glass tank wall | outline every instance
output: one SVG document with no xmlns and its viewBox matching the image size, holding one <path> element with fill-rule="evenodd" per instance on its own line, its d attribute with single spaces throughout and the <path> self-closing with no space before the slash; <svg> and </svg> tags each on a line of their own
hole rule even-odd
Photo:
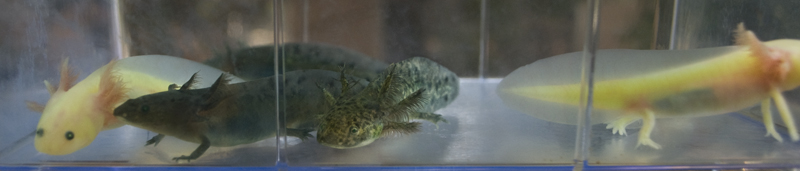
<svg viewBox="0 0 800 171">
<path fill-rule="evenodd" d="M 760 105 L 766 93 L 716 113 L 701 111 L 715 105 L 702 100 L 709 94 L 736 101 L 749 92 L 715 93 L 716 87 L 736 87 L 742 83 L 709 82 L 718 78 L 744 78 L 720 71 L 735 71 L 742 63 L 695 69 L 715 72 L 689 72 L 685 67 L 743 48 L 739 47 L 684 51 L 734 45 L 734 31 L 741 22 L 762 41 L 797 38 L 793 11 L 799 4 L 786 1 L 663 0 L 641 1 L 609 0 L 598 2 L 595 14 L 587 0 L 547 1 L 509 0 L 443 0 L 439 1 L 357 0 L 108 1 L 101 0 L 51 1 L 9 1 L 0 8 L 0 29 L 6 33 L 0 39 L 0 115 L 0 163 L 0 169 L 66 169 L 75 166 L 121 169 L 186 166 L 216 169 L 480 169 L 571 170 L 763 168 L 800 167 L 800 147 L 790 136 L 791 125 L 784 122 L 774 100 L 771 104 L 780 142 L 767 134 Z M 103 66 L 116 59 L 120 78 L 133 91 L 127 98 L 168 90 L 168 84 L 183 85 L 195 72 L 199 72 L 197 92 L 213 92 L 210 88 L 221 72 L 231 73 L 231 89 L 215 89 L 231 98 L 213 104 L 213 93 L 192 96 L 193 103 L 211 104 L 192 108 L 168 100 L 126 112 L 122 109 L 95 107 L 98 88 L 90 88 L 86 96 L 60 93 L 61 65 L 65 59 L 78 75 L 76 82 L 101 78 Z M 93 132 L 75 131 L 114 119 L 75 120 L 81 118 L 124 117 L 129 124 L 97 132 L 86 146 L 59 145 L 77 142 Z M 590 126 L 579 124 L 580 104 L 582 80 L 594 80 Z M 128 114 L 154 112 L 186 119 L 150 127 L 127 118 Z M 210 148 L 192 161 L 172 159 L 195 152 L 203 138 L 175 138 L 196 130 L 209 139 Z M 797 92 L 790 86 L 781 89 L 790 110 L 797 114 Z M 686 85 L 714 85 L 702 91 L 656 91 Z M 639 92 L 651 92 L 636 95 L 623 107 L 608 107 L 620 100 L 611 98 Z M 627 135 L 615 134 L 605 122 L 631 123 L 622 129 Z M 371 131 L 374 140 L 333 139 Z M 51 96 L 42 80 L 47 80 L 57 91 L 52 97 L 71 100 L 49 103 Z M 613 81 L 652 76 L 655 83 L 634 80 L 628 85 Z M 390 71 L 397 76 L 388 84 L 390 93 L 379 93 Z M 638 144 L 644 131 L 660 146 Z M 654 111 L 655 124 L 642 122 L 645 111 Z M 159 133 L 168 135 L 155 145 L 144 145 Z M 58 134 L 60 141 L 38 141 L 49 133 Z M 44 115 L 34 111 L 28 101 L 44 105 Z M 597 48 L 592 65 L 585 63 L 590 55 L 583 50 Z M 443 67 L 459 78 L 457 84 L 449 84 L 448 74 Z M 662 111 L 660 98 L 676 105 Z M 183 123 L 199 123 L 182 131 L 174 131 Z M 343 147 L 346 141 L 363 142 L 358 147 Z M 224 137 L 243 132 L 261 136 Z M 704 75 L 706 80 L 675 82 Z M 416 90 L 422 89 L 419 103 L 413 103 Z M 247 141 L 238 145 L 220 145 L 220 142 Z M 213 132 L 226 125 L 235 131 Z M 54 122 L 38 123 L 46 117 L 57 118 Z M 508 91 L 516 85 L 524 85 L 520 91 Z M 630 49 L 647 51 L 607 51 L 611 49 Z M 360 123 L 338 127 L 332 125 L 352 122 Z M 663 114 L 678 110 L 681 115 Z M 368 124 L 383 125 L 379 130 Z"/>
<path fill-rule="evenodd" d="M 59 88 L 62 61 L 69 59 L 68 65 L 78 73 L 78 81 L 99 76 L 88 76 L 112 60 L 124 59 L 117 62 L 117 73 L 123 84 L 127 84 L 129 97 L 142 90 L 143 85 L 152 84 L 157 91 L 166 91 L 168 87 L 151 78 L 166 79 L 169 83 L 183 84 L 196 72 L 200 74 L 199 82 L 193 88 L 205 88 L 210 86 L 221 72 L 213 67 L 224 69 L 216 64 L 203 69 L 203 62 L 225 57 L 230 50 L 245 47 L 273 44 L 273 1 L 121 1 L 81 0 L 76 1 L 8 1 L 2 6 L 4 12 L 1 24 L 5 33 L 2 39 L 2 89 L 4 102 L 0 104 L 4 110 L 2 116 L 6 118 L 0 124 L 6 131 L 2 131 L 0 161 L 5 166 L 39 165 L 50 166 L 167 165 L 175 165 L 173 158 L 191 154 L 200 145 L 169 136 L 154 145 L 145 146 L 146 142 L 158 133 L 128 125 L 95 133 L 97 137 L 85 147 L 68 147 L 77 140 L 91 136 L 89 131 L 73 130 L 92 125 L 90 121 L 80 120 L 72 118 L 92 118 L 113 117 L 112 112 L 81 111 L 74 108 L 97 108 L 99 92 L 85 92 L 89 97 L 64 93 L 49 95 L 43 80 L 47 80 Z M 190 161 L 189 165 L 265 166 L 274 166 L 277 158 L 277 142 L 273 137 L 259 142 L 233 146 L 211 146 L 199 159 Z M 66 131 L 72 132 L 75 139 L 64 142 L 53 140 L 35 140 L 35 132 L 41 128 L 44 135 L 60 135 L 60 140 L 66 138 L 64 132 L 59 132 L 56 127 L 65 127 Z M 47 105 L 45 110 L 46 116 L 26 108 L 26 100 Z M 62 121 L 47 125 L 37 125 L 40 118 L 51 117 Z M 143 62 L 137 62 L 127 59 L 142 59 L 141 55 L 168 55 Z M 38 147 L 39 143 L 60 146 L 58 149 L 45 152 Z M 80 91 L 91 84 L 82 82 L 67 91 Z M 67 102 L 47 103 L 51 97 L 66 98 Z M 133 77 L 134 73 L 144 73 L 155 77 Z M 162 60 L 175 57 L 189 59 L 184 61 Z M 265 115 L 276 117 L 276 111 L 265 111 Z M 58 104 L 77 106 L 57 108 Z M 68 122 L 80 125 L 67 128 Z M 93 82 L 95 89 L 101 84 Z M 203 76 L 204 72 L 213 73 L 217 73 Z M 158 106 L 149 106 L 155 111 Z M 48 155 L 54 153 L 62 155 Z"/>
<path fill-rule="evenodd" d="M 494 93 L 498 81 L 497 76 L 506 74 L 518 66 L 533 60 L 521 54 L 556 54 L 580 49 L 580 38 L 561 40 L 560 44 L 537 47 L 541 40 L 561 39 L 560 35 L 570 37 L 584 28 L 574 26 L 579 11 L 583 10 L 582 1 L 548 1 L 542 2 L 520 1 L 332 1 L 285 1 L 285 42 L 325 43 L 353 49 L 373 58 L 388 63 L 394 63 L 417 56 L 428 58 L 456 73 L 460 78 L 459 95 L 449 106 L 437 111 L 449 122 L 435 125 L 423 120 L 419 133 L 381 138 L 364 147 L 349 149 L 337 149 L 321 145 L 312 140 L 288 148 L 286 155 L 290 166 L 371 165 L 398 165 L 402 166 L 425 165 L 571 165 L 575 139 L 573 126 L 549 123 L 512 110 L 504 106 L 502 102 Z M 553 23 L 539 26 L 539 22 Z"/>
<path fill-rule="evenodd" d="M 593 126 L 588 161 L 589 165 L 605 166 L 612 165 L 707 165 L 735 167 L 782 167 L 797 166 L 800 149 L 796 140 L 791 140 L 789 131 L 795 128 L 786 125 L 779 114 L 779 110 L 775 107 L 779 102 L 772 100 L 771 110 L 778 136 L 783 138 L 783 143 L 770 136 L 765 136 L 766 130 L 760 101 L 739 106 L 735 111 L 724 114 L 693 117 L 690 111 L 685 116 L 661 118 L 656 119 L 651 138 L 662 146 L 659 151 L 642 145 L 637 148 L 637 137 L 641 132 L 642 121 L 638 121 L 629 126 L 627 130 L 628 136 L 614 135 L 610 129 L 605 129 L 605 123 Z M 656 49 L 685 50 L 735 45 L 737 24 L 742 23 L 762 41 L 767 42 L 780 39 L 797 39 L 797 31 L 791 28 L 798 23 L 784 18 L 795 15 L 795 11 L 788 9 L 799 4 L 793 2 L 771 1 L 663 1 L 658 4 L 668 7 L 656 10 L 657 17 L 652 26 L 640 26 L 638 30 L 655 27 L 659 33 L 655 38 Z M 685 65 L 711 58 L 699 56 L 689 57 L 697 54 L 727 52 L 731 51 L 717 48 L 706 51 L 688 51 L 682 56 L 666 56 L 667 60 L 649 59 L 662 54 L 653 53 L 651 57 L 642 56 L 635 59 L 619 57 L 617 61 L 599 59 L 596 72 L 601 76 L 613 72 L 635 72 L 637 71 L 618 71 L 637 67 L 623 65 L 638 65 L 650 69 L 641 69 L 637 72 L 657 71 L 662 67 L 687 69 Z M 790 87 L 781 93 L 797 123 L 797 91 Z M 715 95 L 719 97 L 746 98 L 748 91 L 742 90 Z M 730 81 L 722 84 L 746 87 L 750 85 Z M 616 20 L 600 20 L 601 29 Z M 601 30 L 600 48 L 634 48 L 632 47 L 603 47 L 603 34 Z M 735 66 L 731 65 L 718 68 L 746 68 L 741 65 Z M 696 105 L 712 105 L 696 99 Z M 661 61 L 656 65 L 650 65 L 649 61 Z M 718 93 L 725 92 L 718 88 L 711 88 Z M 617 39 L 624 40 L 625 36 L 616 36 Z M 691 96 L 695 99 L 704 98 L 702 96 Z M 744 74 L 734 78 L 747 78 Z M 604 2 L 603 6 L 613 4 Z M 682 109 L 676 105 L 673 109 Z M 706 75 L 719 74 L 711 72 Z"/>
</svg>

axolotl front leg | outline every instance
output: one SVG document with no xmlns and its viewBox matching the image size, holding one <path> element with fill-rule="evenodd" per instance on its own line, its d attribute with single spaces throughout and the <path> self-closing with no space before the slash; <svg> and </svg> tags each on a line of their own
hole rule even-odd
<svg viewBox="0 0 800 171">
<path fill-rule="evenodd" d="M 799 135 L 792 116 L 787 104 L 781 92 L 784 91 L 779 87 L 783 82 L 787 81 L 787 74 L 793 69 L 791 63 L 791 54 L 783 49 L 771 48 L 764 45 L 755 35 L 752 31 L 745 30 L 743 24 L 739 24 L 737 31 L 737 44 L 749 46 L 752 56 L 759 58 L 761 62 L 761 66 L 769 85 L 769 95 L 774 101 L 779 113 L 788 129 L 791 140 L 796 141 L 800 140 L 800 135 Z M 767 130 L 767 136 L 772 136 L 780 142 L 782 142 L 782 138 L 776 133 L 770 110 L 770 99 L 766 99 L 762 101 L 762 109 L 763 121 Z"/>
<path fill-rule="evenodd" d="M 800 140 L 793 118 L 785 100 L 781 93 L 776 88 L 770 91 L 771 98 L 775 101 L 776 107 L 786 126 L 789 132 L 790 137 L 792 141 L 796 141 Z M 780 142 L 782 142 L 782 139 L 775 129 L 770 108 L 770 99 L 765 99 L 761 104 L 762 109 L 763 121 L 766 128 L 767 132 L 766 136 L 771 136 Z"/>
</svg>

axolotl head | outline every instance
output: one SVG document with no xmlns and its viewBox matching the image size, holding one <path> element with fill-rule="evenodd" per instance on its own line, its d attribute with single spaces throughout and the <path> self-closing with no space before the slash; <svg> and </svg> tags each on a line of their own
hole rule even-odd
<svg viewBox="0 0 800 171">
<path fill-rule="evenodd" d="M 86 114 L 95 113 L 102 113 L 87 105 L 91 103 L 76 101 L 75 97 L 83 95 L 83 94 L 74 90 L 76 92 L 61 92 L 59 89 L 48 102 L 43 114 L 35 131 L 34 146 L 40 152 L 52 155 L 64 155 L 72 153 L 89 145 L 101 130 L 102 126 L 102 121 L 97 121 L 97 119 L 103 120 L 103 118 L 90 116 L 76 115 L 74 114 L 82 113 Z"/>
<path fill-rule="evenodd" d="M 353 104 L 349 105 L 342 105 L 338 107 L 335 107 L 321 118 L 317 131 L 317 140 L 320 144 L 334 148 L 341 149 L 355 148 L 364 146 L 369 144 L 381 137 L 384 125 L 376 117 L 375 110 L 364 109 Z"/>
<path fill-rule="evenodd" d="M 72 153 L 89 145 L 101 130 L 119 127 L 120 123 L 110 115 L 114 106 L 126 97 L 126 89 L 123 84 L 113 72 L 114 61 L 90 75 L 80 83 L 72 85 L 77 79 L 77 75 L 67 66 L 68 60 L 64 60 L 61 67 L 61 80 L 57 88 L 53 87 L 45 80 L 45 85 L 52 96 L 45 106 L 30 108 L 42 112 L 42 116 L 36 129 L 34 143 L 36 149 L 41 152 L 52 155 L 63 155 Z"/>
<path fill-rule="evenodd" d="M 171 90 L 169 91 L 161 92 L 142 96 L 137 98 L 128 100 L 116 108 L 113 113 L 115 117 L 128 124 L 153 131 L 159 132 L 168 131 L 173 131 L 172 127 L 179 127 L 181 123 L 191 123 L 201 119 L 197 114 L 204 102 L 199 95 L 195 95 L 193 91 Z"/>
<path fill-rule="evenodd" d="M 196 82 L 197 72 L 178 90 L 172 90 L 177 86 L 173 84 L 168 87 L 169 91 L 162 92 L 141 96 L 137 98 L 127 100 L 122 104 L 114 109 L 113 115 L 124 122 L 134 126 L 162 133 L 168 132 L 181 133 L 180 129 L 191 129 L 185 125 L 207 120 L 200 113 L 214 107 L 214 106 L 227 97 L 225 93 L 216 93 L 219 92 L 227 92 L 222 87 L 228 83 L 229 79 L 223 73 L 210 88 L 205 89 L 189 90 Z"/>
<path fill-rule="evenodd" d="M 780 39 L 769 41 L 764 43 L 765 45 L 773 50 L 778 50 L 784 52 L 783 54 L 788 55 L 788 61 L 781 61 L 786 62 L 789 64 L 783 66 L 788 66 L 788 73 L 786 73 L 785 77 L 781 83 L 781 88 L 784 90 L 790 90 L 800 86 L 800 40 L 790 39 Z"/>
</svg>

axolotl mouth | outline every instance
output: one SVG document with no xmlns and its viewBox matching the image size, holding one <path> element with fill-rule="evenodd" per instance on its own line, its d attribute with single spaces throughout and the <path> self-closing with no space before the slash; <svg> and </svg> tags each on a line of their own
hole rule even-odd
<svg viewBox="0 0 800 171">
<path fill-rule="evenodd" d="M 126 102 L 114 109 L 113 114 L 117 119 L 124 120 L 129 117 L 129 111 L 134 110 L 136 109 L 130 105 L 125 105 L 129 103 L 129 101 L 126 101 Z"/>
<path fill-rule="evenodd" d="M 118 120 L 123 123 L 125 123 L 131 125 L 136 125 L 135 122 L 133 122 L 127 118 L 131 115 L 126 114 L 128 113 L 120 112 L 115 112 L 114 115 L 116 118 Z"/>
<path fill-rule="evenodd" d="M 377 139 L 381 137 L 380 134 L 382 130 L 382 126 L 373 127 L 371 126 L 361 125 L 361 127 L 349 125 L 350 126 L 344 126 L 336 124 L 326 124 L 324 123 L 318 126 L 317 139 L 318 143 L 330 147 L 340 149 L 345 149 L 362 147 L 370 144 Z M 338 127 L 344 128 L 348 129 L 334 129 Z M 335 121 L 330 123 L 336 123 Z M 370 126 L 373 129 L 369 129 Z"/>
</svg>

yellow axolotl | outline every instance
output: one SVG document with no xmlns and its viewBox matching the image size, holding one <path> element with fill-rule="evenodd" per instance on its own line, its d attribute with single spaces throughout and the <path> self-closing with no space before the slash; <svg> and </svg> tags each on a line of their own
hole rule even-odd
<svg viewBox="0 0 800 171">
<path fill-rule="evenodd" d="M 672 117 L 692 117 L 723 114 L 740 110 L 761 103 L 767 134 L 782 142 L 781 136 L 775 131 L 770 110 L 770 98 L 775 101 L 778 110 L 787 127 L 792 141 L 800 140 L 794 121 L 781 92 L 793 89 L 800 85 L 800 40 L 785 39 L 761 42 L 753 32 L 746 30 L 740 23 L 736 37 L 737 46 L 674 51 L 644 50 L 602 50 L 598 52 L 597 59 L 596 81 L 594 85 L 592 123 L 606 123 L 613 133 L 626 134 L 625 127 L 638 119 L 643 119 L 643 124 L 638 139 L 638 145 L 645 145 L 658 149 L 662 148 L 649 137 L 655 125 L 655 118 Z M 520 68 L 513 72 L 498 85 L 498 94 L 508 105 L 541 119 L 568 124 L 577 124 L 577 111 L 574 106 L 579 104 L 580 85 L 557 77 L 579 76 L 580 52 L 541 60 Z M 561 69 L 565 72 L 552 71 Z M 681 64 L 674 64 L 676 60 Z"/>
<path fill-rule="evenodd" d="M 125 125 L 113 116 L 114 108 L 129 99 L 148 94 L 164 91 L 166 87 L 172 84 L 186 81 L 186 76 L 198 72 L 198 76 L 205 76 L 209 78 L 223 74 L 220 70 L 192 61 L 176 57 L 157 55 L 146 55 L 126 58 L 114 61 L 98 69 L 83 80 L 73 85 L 77 80 L 77 75 L 68 66 L 67 60 L 63 60 L 60 76 L 61 80 L 57 87 L 53 87 L 48 81 L 44 82 L 51 96 L 46 105 L 41 105 L 34 102 L 28 102 L 28 106 L 31 110 L 41 112 L 42 116 L 36 129 L 35 148 L 40 152 L 52 155 L 63 155 L 72 153 L 87 146 L 93 141 L 100 131 L 116 128 Z M 211 86 L 214 80 L 201 80 L 198 87 L 206 87 Z M 232 83 L 245 81 L 232 76 Z"/>
</svg>

